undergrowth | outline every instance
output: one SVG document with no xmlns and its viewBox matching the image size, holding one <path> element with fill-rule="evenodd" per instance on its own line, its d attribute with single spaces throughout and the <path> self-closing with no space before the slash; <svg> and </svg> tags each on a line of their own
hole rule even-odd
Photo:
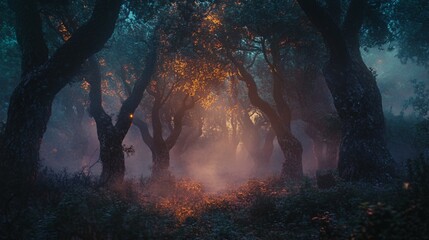
<svg viewBox="0 0 429 240">
<path fill-rule="evenodd" d="M 28 207 L 21 209 L 10 209 L 2 218 L 0 235 L 2 239 L 244 239 L 424 239 L 428 237 L 429 162 L 423 156 L 410 162 L 408 176 L 404 179 L 398 179 L 388 184 L 376 185 L 365 183 L 349 183 L 339 181 L 334 188 L 326 189 L 318 189 L 311 178 L 302 183 L 287 184 L 276 178 L 260 180 L 256 179 L 250 180 L 239 188 L 216 194 L 206 194 L 202 185 L 189 179 L 179 179 L 171 178 L 161 184 L 146 180 L 127 180 L 121 187 L 114 190 L 99 187 L 92 177 L 81 174 L 55 173 L 46 169 L 41 172 L 32 191 Z"/>
</svg>

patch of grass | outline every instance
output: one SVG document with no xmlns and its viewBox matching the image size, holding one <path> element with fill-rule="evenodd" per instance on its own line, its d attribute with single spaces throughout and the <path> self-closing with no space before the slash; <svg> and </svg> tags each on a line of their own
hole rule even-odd
<svg viewBox="0 0 429 240">
<path fill-rule="evenodd" d="M 335 187 L 328 189 L 317 189 L 314 179 L 308 179 L 301 183 L 287 184 L 278 179 L 250 180 L 241 187 L 218 194 L 207 194 L 200 184 L 189 179 L 169 179 L 168 184 L 150 181 L 127 180 L 119 189 L 111 190 L 98 187 L 94 178 L 81 174 L 71 175 L 65 172 L 56 173 L 46 170 L 42 171 L 32 192 L 30 204 L 24 211 L 10 210 L 18 213 L 19 218 L 3 218 L 1 225 L 2 237 L 6 239 L 11 236 L 26 239 L 213 239 L 423 239 L 428 234 L 427 177 L 427 161 L 423 158 L 410 163 L 410 170 L 405 186 L 402 180 L 383 185 L 371 185 L 367 183 L 348 183 L 339 181 Z M 9 226 L 20 226 L 15 229 Z"/>
</svg>

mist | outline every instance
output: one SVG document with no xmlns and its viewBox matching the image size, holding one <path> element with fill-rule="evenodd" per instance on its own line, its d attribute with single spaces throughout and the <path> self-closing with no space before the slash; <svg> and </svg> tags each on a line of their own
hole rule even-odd
<svg viewBox="0 0 429 240">
<path fill-rule="evenodd" d="M 174 147 L 172 150 L 170 168 L 173 175 L 179 178 L 189 178 L 201 183 L 209 193 L 223 191 L 239 186 L 252 178 L 262 178 L 279 174 L 283 161 L 283 157 L 276 138 L 274 142 L 274 148 L 272 156 L 267 166 L 262 172 L 255 169 L 255 164 L 248 152 L 240 141 L 234 154 L 227 152 L 229 142 L 223 138 L 197 144 L 180 156 L 176 156 Z M 412 79 L 425 80 L 429 79 L 427 69 L 411 62 L 403 63 L 395 56 L 397 52 L 375 49 L 371 49 L 367 51 L 362 51 L 366 63 L 376 71 L 378 84 L 382 94 L 384 111 L 398 115 L 402 112 L 413 114 L 412 108 L 404 109 L 404 103 L 413 93 L 413 88 L 410 81 Z M 56 132 L 67 131 L 60 126 L 67 126 L 67 123 L 55 128 L 55 115 L 61 115 L 61 108 L 59 103 L 54 103 L 53 116 L 48 126 L 46 134 L 41 147 L 41 164 L 56 171 L 81 172 L 97 176 L 101 171 L 101 164 L 99 160 L 99 149 L 95 122 L 86 111 L 81 127 L 86 130 L 81 133 L 87 140 L 84 155 L 79 159 L 74 159 L 72 155 L 61 153 L 61 148 L 64 153 L 71 147 L 72 143 L 63 135 Z M 126 157 L 126 177 L 130 179 L 149 178 L 151 171 L 152 163 L 150 149 L 144 144 L 136 126 L 131 128 L 123 143 L 127 146 L 133 146 L 134 153 Z M 314 156 L 312 139 L 305 133 L 306 122 L 296 119 L 292 124 L 292 132 L 303 145 L 303 167 L 305 175 L 314 177 L 318 169 L 317 161 Z M 398 146 L 393 145 L 392 149 L 397 157 L 403 159 L 410 154 L 403 154 L 412 150 L 406 149 L 397 150 Z M 114 102 L 110 106 L 112 112 L 116 111 Z M 188 131 L 185 126 L 184 132 Z"/>
<path fill-rule="evenodd" d="M 429 5 L 425 1 L 305 0 L 237 1 L 183 0 L 162 1 L 94 0 L 20 0 L 12 1 L 0 0 L 0 205 L 0 239 L 425 239 L 429 234 L 429 43 Z"/>
</svg>

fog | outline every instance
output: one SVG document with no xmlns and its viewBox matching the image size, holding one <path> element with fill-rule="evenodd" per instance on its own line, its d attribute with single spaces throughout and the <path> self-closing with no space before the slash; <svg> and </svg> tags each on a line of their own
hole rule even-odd
<svg viewBox="0 0 429 240">
<path fill-rule="evenodd" d="M 377 74 L 377 80 L 382 96 L 384 111 L 391 111 L 397 116 L 403 109 L 405 101 L 413 95 L 413 88 L 410 80 L 414 79 L 421 81 L 429 82 L 428 70 L 421 66 L 417 65 L 410 61 L 403 63 L 396 57 L 397 53 L 396 51 L 391 51 L 381 50 L 376 48 L 369 51 L 362 51 L 363 58 L 367 66 L 375 70 Z M 411 109 L 408 109 L 407 114 L 411 113 Z"/>
<path fill-rule="evenodd" d="M 177 154 L 174 148 L 170 151 L 171 158 L 170 165 L 171 174 L 179 178 L 188 178 L 202 183 L 206 191 L 213 192 L 219 192 L 241 184 L 252 178 L 259 178 L 280 174 L 283 161 L 283 155 L 275 139 L 273 153 L 267 168 L 263 171 L 256 169 L 254 162 L 240 141 L 234 153 L 228 152 L 229 142 L 225 137 L 207 142 L 198 142 L 181 155 Z M 72 142 L 61 132 L 67 129 L 67 119 L 60 119 L 61 111 L 59 104 L 55 101 L 52 116 L 41 149 L 41 164 L 56 171 L 62 171 L 75 172 L 82 171 L 87 174 L 100 175 L 101 165 L 99 161 L 99 149 L 95 123 L 86 112 L 82 122 L 82 137 L 87 139 L 83 156 L 76 160 L 70 152 Z M 414 79 L 427 81 L 429 79 L 427 70 L 410 62 L 403 64 L 395 56 L 395 51 L 387 51 L 375 49 L 369 51 L 362 51 L 364 59 L 368 66 L 376 71 L 378 84 L 382 94 L 384 108 L 386 112 L 390 112 L 397 115 L 404 111 L 404 102 L 414 93 L 410 80 Z M 151 173 L 152 160 L 149 148 L 144 144 L 137 128 L 132 126 L 124 141 L 125 146 L 132 145 L 135 153 L 125 158 L 126 170 L 126 177 L 135 179 L 148 178 Z M 304 131 L 306 123 L 300 120 L 295 120 L 292 124 L 293 133 L 299 139 L 303 146 L 303 163 L 304 173 L 308 176 L 314 176 L 318 167 L 313 151 L 313 142 Z M 118 110 L 118 101 L 109 99 L 110 105 L 105 104 L 111 114 Z M 406 109 L 405 114 L 413 113 L 411 109 Z M 185 126 L 183 131 L 190 130 Z M 397 150 L 393 155 L 398 156 Z M 59 95 L 64 94 L 65 89 Z M 70 87 L 80 87 L 74 85 Z"/>
</svg>

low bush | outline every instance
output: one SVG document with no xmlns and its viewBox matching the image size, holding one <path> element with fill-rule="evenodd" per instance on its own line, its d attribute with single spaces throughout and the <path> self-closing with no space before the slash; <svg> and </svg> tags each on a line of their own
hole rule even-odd
<svg viewBox="0 0 429 240">
<path fill-rule="evenodd" d="M 308 179 L 300 183 L 286 184 L 279 179 L 251 180 L 239 188 L 216 194 L 208 194 L 200 184 L 188 179 L 170 179 L 168 188 L 162 189 L 163 185 L 152 181 L 142 181 L 128 180 L 119 188 L 111 190 L 98 186 L 95 178 L 81 174 L 56 173 L 45 169 L 39 173 L 38 179 L 31 193 L 31 201 L 26 209 L 10 209 L 9 216 L 15 215 L 15 219 L 2 217 L 0 239 L 20 238 L 25 239 L 423 239 L 427 236 L 429 227 L 427 222 L 428 212 L 428 161 L 423 157 L 410 161 L 408 179 L 381 185 L 373 185 L 366 183 L 350 183 L 338 181 L 335 187 L 327 189 L 317 188 L 315 179 Z"/>
</svg>

